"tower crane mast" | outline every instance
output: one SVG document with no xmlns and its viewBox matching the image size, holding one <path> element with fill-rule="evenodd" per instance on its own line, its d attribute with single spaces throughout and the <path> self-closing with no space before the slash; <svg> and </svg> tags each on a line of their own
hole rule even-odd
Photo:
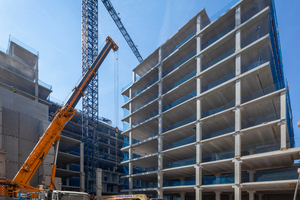
<svg viewBox="0 0 300 200">
<path fill-rule="evenodd" d="M 121 33 L 130 47 L 133 52 L 140 63 L 144 60 L 143 59 L 138 50 L 124 26 L 114 8 L 110 0 L 101 0 L 107 10 L 111 16 Z"/>
</svg>

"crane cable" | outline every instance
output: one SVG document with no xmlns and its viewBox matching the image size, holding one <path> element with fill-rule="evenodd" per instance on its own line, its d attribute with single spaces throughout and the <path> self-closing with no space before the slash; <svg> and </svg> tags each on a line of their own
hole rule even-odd
<svg viewBox="0 0 300 200">
<path fill-rule="evenodd" d="M 118 129 L 119 125 L 119 99 L 118 95 L 119 89 L 119 74 L 118 57 L 118 51 L 115 51 L 114 56 L 114 110 L 116 130 L 120 130 Z M 118 136 L 118 131 L 116 131 L 115 136 L 116 141 L 115 142 L 115 156 L 116 160 L 115 164 L 116 164 L 115 168 L 117 169 L 117 156 L 118 150 L 117 152 Z"/>
</svg>

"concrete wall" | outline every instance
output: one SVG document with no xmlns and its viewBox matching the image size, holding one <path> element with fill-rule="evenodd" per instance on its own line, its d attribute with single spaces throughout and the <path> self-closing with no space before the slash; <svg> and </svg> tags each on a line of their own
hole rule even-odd
<svg viewBox="0 0 300 200">
<path fill-rule="evenodd" d="M 41 123 L 48 123 L 48 106 L 42 104 L 27 98 L 4 88 L 0 88 L 0 92 L 2 99 L 2 142 L 0 145 L 6 152 L 6 159 L 5 166 L 6 170 L 5 175 L 7 179 L 13 179 L 17 172 L 20 168 L 38 141 L 40 136 L 40 132 L 44 131 L 44 125 L 42 131 L 40 128 Z M 31 180 L 30 185 L 35 187 L 42 182 L 39 181 L 40 170 L 38 171 Z M 54 160 L 50 158 L 45 160 L 51 162 Z M 51 172 L 51 166 L 50 169 Z"/>
</svg>

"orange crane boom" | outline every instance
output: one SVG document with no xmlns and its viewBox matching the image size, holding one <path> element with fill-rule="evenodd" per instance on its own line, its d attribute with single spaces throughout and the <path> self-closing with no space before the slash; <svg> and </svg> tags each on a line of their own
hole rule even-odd
<svg viewBox="0 0 300 200">
<path fill-rule="evenodd" d="M 101 51 L 91 66 L 86 71 L 78 85 L 74 88 L 72 93 L 66 102 L 61 109 L 59 109 L 53 120 L 30 154 L 21 168 L 17 173 L 13 180 L 0 181 L 0 185 L 3 185 L 5 188 L 5 196 L 13 196 L 13 191 L 19 190 L 38 191 L 40 189 L 28 185 L 33 176 L 38 168 L 41 164 L 52 146 L 56 143 L 55 157 L 53 165 L 50 186 L 49 190 L 53 190 L 53 184 L 55 176 L 56 168 L 56 159 L 58 150 L 58 146 L 60 139 L 60 135 L 62 130 L 68 122 L 74 116 L 76 112 L 75 107 L 78 102 L 83 95 L 86 88 L 92 79 L 96 74 L 97 71 L 111 49 L 117 52 L 118 47 L 113 40 L 107 36 L 106 43 Z"/>
</svg>

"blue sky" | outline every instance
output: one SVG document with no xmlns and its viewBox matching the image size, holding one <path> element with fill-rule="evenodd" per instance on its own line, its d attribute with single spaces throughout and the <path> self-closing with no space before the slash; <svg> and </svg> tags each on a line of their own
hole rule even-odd
<svg viewBox="0 0 300 200">
<path fill-rule="evenodd" d="M 81 75 L 81 0 L 53 0 L 49 1 L 33 0 L 0 0 L 0 47 L 7 49 L 9 34 L 38 51 L 40 56 L 39 65 L 39 75 L 41 80 L 53 86 L 52 97 L 59 100 L 64 100 L 73 88 Z M 124 1 L 111 0 L 123 23 L 139 50 L 144 59 L 148 56 L 190 19 L 205 7 L 210 17 L 232 1 L 230 0 L 129 0 Z M 299 38 L 300 32 L 299 15 L 300 1 L 293 0 L 287 1 L 275 0 L 283 58 L 285 78 L 289 78 L 291 100 L 294 120 L 294 128 L 298 146 L 300 146 L 300 130 L 297 126 L 297 121 L 300 121 L 300 107 L 298 101 L 300 92 L 299 83 L 300 68 L 298 66 L 300 62 L 300 42 Z M 109 34 L 119 46 L 119 67 L 120 89 L 132 80 L 132 69 L 139 65 L 137 60 L 114 23 L 101 1 L 99 0 L 99 46 Z M 115 120 L 113 99 L 114 95 L 114 56 L 111 52 L 99 70 L 100 116 Z M 119 107 L 124 103 L 123 99 L 120 94 Z M 120 107 L 120 119 L 124 116 Z"/>
</svg>

